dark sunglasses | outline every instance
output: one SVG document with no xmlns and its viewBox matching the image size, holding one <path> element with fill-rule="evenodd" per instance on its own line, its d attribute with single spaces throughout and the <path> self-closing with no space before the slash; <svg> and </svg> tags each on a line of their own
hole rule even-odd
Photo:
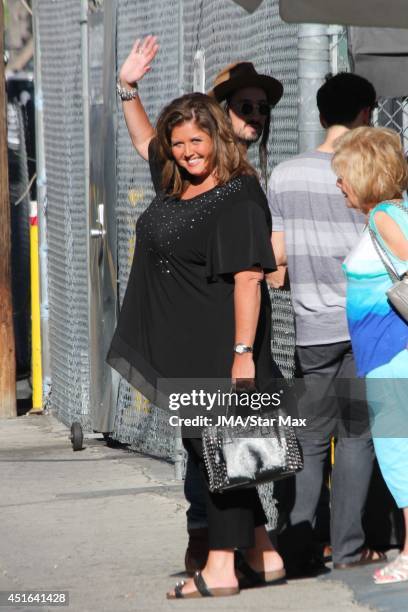
<svg viewBox="0 0 408 612">
<path fill-rule="evenodd" d="M 243 115 L 246 116 L 253 114 L 255 107 L 257 107 L 260 115 L 266 116 L 269 114 L 270 106 L 266 102 L 262 102 L 255 104 L 248 102 L 243 102 L 237 106 L 237 110 Z"/>
</svg>

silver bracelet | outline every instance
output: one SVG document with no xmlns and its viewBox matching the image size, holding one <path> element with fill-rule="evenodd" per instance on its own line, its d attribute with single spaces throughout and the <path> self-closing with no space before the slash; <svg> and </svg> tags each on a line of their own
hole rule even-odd
<svg viewBox="0 0 408 612">
<path fill-rule="evenodd" d="M 123 102 L 124 101 L 129 101 L 135 99 L 138 95 L 138 87 L 137 83 L 134 83 L 132 89 L 129 89 L 123 88 L 118 79 L 117 83 L 116 88 L 117 93 Z"/>
</svg>

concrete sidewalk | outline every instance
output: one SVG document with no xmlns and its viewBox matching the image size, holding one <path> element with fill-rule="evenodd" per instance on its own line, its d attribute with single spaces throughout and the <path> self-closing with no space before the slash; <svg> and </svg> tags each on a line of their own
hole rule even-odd
<svg viewBox="0 0 408 612">
<path fill-rule="evenodd" d="M 73 453 L 68 436 L 68 429 L 51 416 L 28 415 L 0 423 L 0 590 L 68 590 L 71 598 L 68 610 L 75 612 L 126 612 L 136 610 L 253 610 L 333 612 L 356 612 L 369 609 L 353 603 L 353 592 L 340 582 L 314 579 L 291 581 L 285 585 L 244 591 L 238 597 L 170 602 L 165 599 L 166 590 L 182 577 L 184 547 L 186 543 L 185 524 L 185 504 L 181 484 L 173 480 L 173 466 L 129 452 L 121 448 L 108 448 L 102 438 L 85 440 L 85 450 Z M 55 608 L 19 607 L 5 607 L 0 609 L 42 611 Z"/>
</svg>

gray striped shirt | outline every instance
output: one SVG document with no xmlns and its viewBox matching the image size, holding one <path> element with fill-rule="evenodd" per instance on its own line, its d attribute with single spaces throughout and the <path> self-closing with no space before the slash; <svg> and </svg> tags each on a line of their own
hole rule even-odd
<svg viewBox="0 0 408 612">
<path fill-rule="evenodd" d="M 360 236 L 365 220 L 362 214 L 347 207 L 343 196 L 336 186 L 336 177 L 331 168 L 331 154 L 314 151 L 296 157 L 277 166 L 272 173 L 268 187 L 268 200 L 272 215 L 273 231 L 284 231 L 292 300 L 295 314 L 296 344 L 302 346 L 325 344 L 349 340 L 345 309 L 346 284 L 341 264 Z"/>
</svg>

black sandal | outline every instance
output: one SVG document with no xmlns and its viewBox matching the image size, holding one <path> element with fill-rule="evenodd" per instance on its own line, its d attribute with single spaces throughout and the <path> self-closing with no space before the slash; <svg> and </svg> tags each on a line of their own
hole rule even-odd
<svg viewBox="0 0 408 612">
<path fill-rule="evenodd" d="M 263 586 L 283 584 L 286 583 L 286 572 L 284 568 L 267 572 L 258 572 L 252 568 L 251 568 L 240 551 L 236 551 L 235 563 L 235 567 L 243 576 L 239 580 L 239 587 L 243 589 Z"/>
<path fill-rule="evenodd" d="M 219 597 L 235 595 L 239 594 L 240 590 L 239 587 L 222 587 L 209 589 L 200 571 L 196 571 L 193 577 L 194 583 L 197 590 L 190 593 L 183 594 L 182 587 L 187 583 L 183 580 L 175 585 L 174 593 L 167 593 L 167 599 L 191 598 L 210 597 Z"/>
</svg>

